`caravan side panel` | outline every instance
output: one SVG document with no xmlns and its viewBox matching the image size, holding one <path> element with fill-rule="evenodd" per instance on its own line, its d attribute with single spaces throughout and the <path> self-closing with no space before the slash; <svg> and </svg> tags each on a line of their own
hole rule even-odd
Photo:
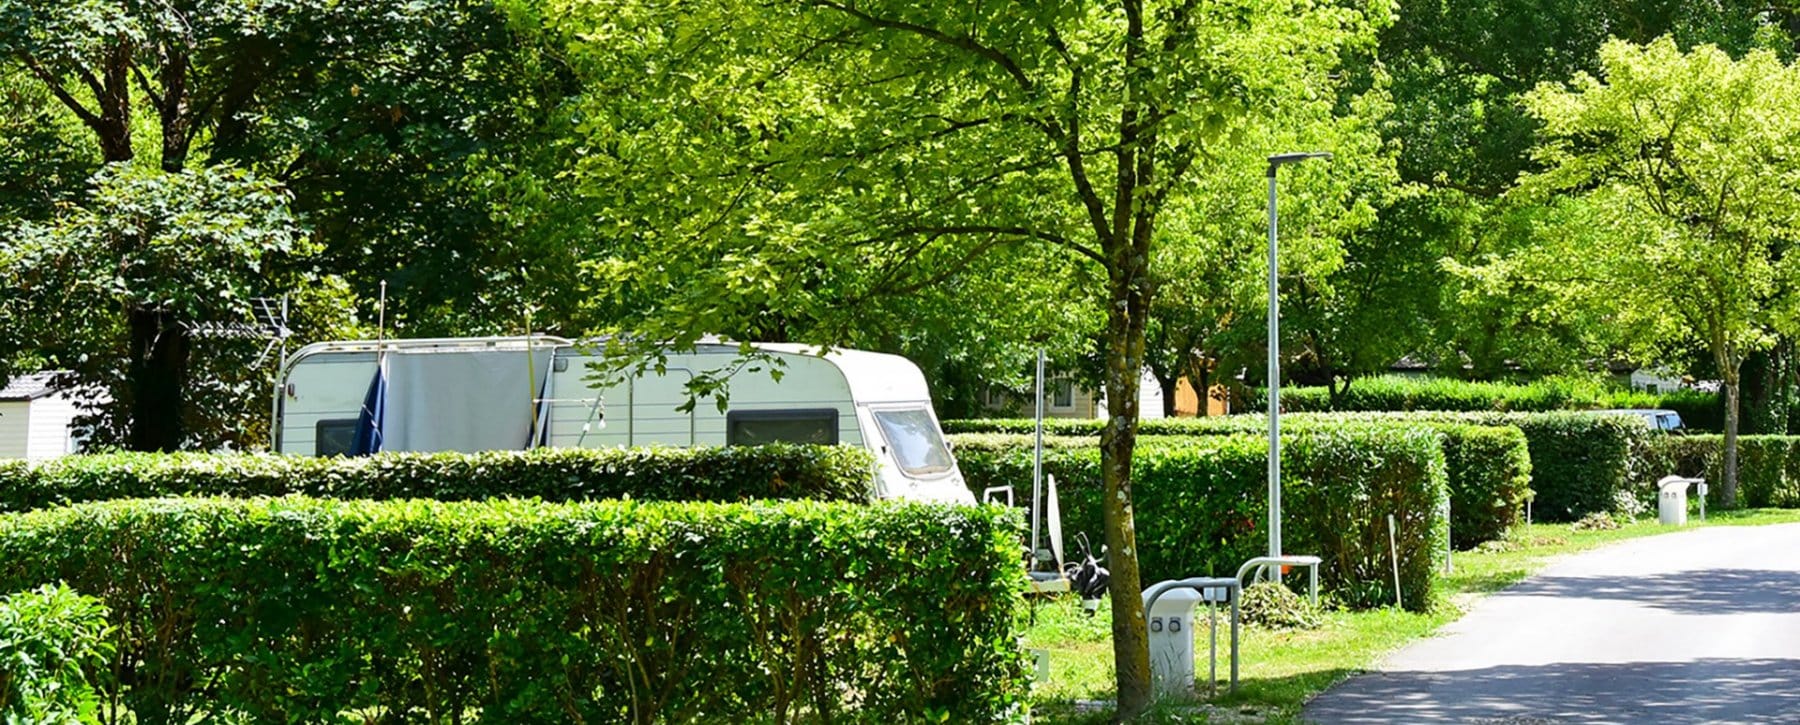
<svg viewBox="0 0 1800 725">
<path fill-rule="evenodd" d="M 319 455 L 319 435 L 322 429 L 328 437 L 342 432 L 345 427 L 353 429 L 376 367 L 376 357 L 374 352 L 340 352 L 311 355 L 298 361 L 285 378 L 291 393 L 283 392 L 280 439 L 277 452 L 290 455 Z"/>
<path fill-rule="evenodd" d="M 720 415 L 710 401 L 703 401 L 710 423 L 703 428 L 703 439 L 716 444 L 727 444 L 730 440 L 729 424 L 735 412 L 740 420 L 778 411 L 835 411 L 837 423 L 837 444 L 863 447 L 864 437 L 856 415 L 855 403 L 849 384 L 841 370 L 831 361 L 814 355 L 787 353 L 779 353 L 775 356 L 783 362 L 780 381 L 775 380 L 767 370 L 742 371 L 731 379 L 728 412 Z M 714 356 L 722 361 L 729 360 L 729 356 Z"/>
<path fill-rule="evenodd" d="M 703 373 L 732 363 L 733 355 L 704 353 L 670 356 L 665 374 L 648 371 L 638 378 L 607 388 L 590 387 L 588 365 L 595 357 L 568 355 L 566 367 L 554 375 L 549 446 L 576 447 L 726 445 L 730 443 L 729 422 L 751 415 L 783 411 L 835 411 L 838 443 L 861 446 L 864 440 L 846 379 L 831 362 L 809 355 L 780 355 L 786 363 L 781 381 L 774 381 L 766 370 L 738 372 L 729 383 L 729 411 L 721 413 L 712 399 L 699 400 L 691 412 L 677 410 L 687 402 L 687 384 L 696 372 Z"/>
</svg>

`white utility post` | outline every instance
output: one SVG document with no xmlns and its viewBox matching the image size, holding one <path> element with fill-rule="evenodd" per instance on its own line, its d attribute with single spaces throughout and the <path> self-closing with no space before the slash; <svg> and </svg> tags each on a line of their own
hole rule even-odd
<svg viewBox="0 0 1800 725">
<path fill-rule="evenodd" d="M 1277 202 L 1277 172 L 1280 166 L 1316 158 L 1331 159 L 1329 152 L 1275 154 L 1268 157 L 1267 177 L 1268 183 L 1268 280 L 1267 396 L 1269 427 L 1268 487 L 1269 557 L 1282 557 L 1281 514 L 1279 392 L 1280 388 Z"/>
</svg>

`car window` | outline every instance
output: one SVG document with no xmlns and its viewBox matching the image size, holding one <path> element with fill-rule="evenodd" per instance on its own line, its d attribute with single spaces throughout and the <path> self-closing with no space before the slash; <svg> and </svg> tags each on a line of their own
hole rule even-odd
<svg viewBox="0 0 1800 725">
<path fill-rule="evenodd" d="M 948 472 L 954 467 L 954 460 L 945 446 L 938 429 L 929 412 L 922 408 L 873 411 L 873 414 L 901 469 L 909 475 L 927 475 Z"/>
</svg>

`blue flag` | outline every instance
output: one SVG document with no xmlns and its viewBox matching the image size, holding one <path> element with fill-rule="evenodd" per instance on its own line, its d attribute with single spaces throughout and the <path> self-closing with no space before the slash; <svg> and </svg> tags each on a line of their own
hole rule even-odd
<svg viewBox="0 0 1800 725">
<path fill-rule="evenodd" d="M 387 390 L 387 375 L 385 357 L 381 358 L 367 392 L 358 418 L 350 452 L 352 456 L 372 455 L 383 450 L 383 423 Z"/>
</svg>

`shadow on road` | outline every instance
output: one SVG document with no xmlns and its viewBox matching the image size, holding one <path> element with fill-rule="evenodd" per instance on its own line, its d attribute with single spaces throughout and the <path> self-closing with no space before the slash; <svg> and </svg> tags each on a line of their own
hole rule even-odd
<svg viewBox="0 0 1800 725">
<path fill-rule="evenodd" d="M 1505 666 L 1462 671 L 1374 673 L 1356 677 L 1311 701 L 1302 712 L 1305 721 L 1325 723 L 1472 722 L 1538 723 L 1543 722 L 1793 722 L 1800 717 L 1800 659 L 1709 659 L 1689 662 L 1657 662 L 1620 664 L 1562 663 L 1545 666 Z"/>
<path fill-rule="evenodd" d="M 1647 576 L 1604 576 L 1598 577 L 1542 576 L 1506 590 L 1505 595 L 1517 595 L 1630 601 L 1685 614 L 1800 613 L 1800 572 L 1788 571 L 1738 569 L 1719 569 Z"/>
</svg>

